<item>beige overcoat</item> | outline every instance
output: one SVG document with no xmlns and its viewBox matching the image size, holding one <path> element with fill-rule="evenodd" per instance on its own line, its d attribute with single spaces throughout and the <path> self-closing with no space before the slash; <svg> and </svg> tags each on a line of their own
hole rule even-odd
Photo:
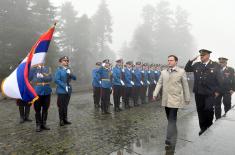
<svg viewBox="0 0 235 155">
<path fill-rule="evenodd" d="M 153 95 L 155 98 L 158 94 L 161 88 L 162 88 L 162 106 L 166 107 L 175 108 L 183 108 L 186 103 L 189 103 L 190 99 L 190 93 L 187 78 L 185 70 L 181 68 L 176 66 L 174 70 L 172 71 L 169 70 L 171 69 L 166 69 L 162 71 L 158 82 L 154 91 Z"/>
</svg>

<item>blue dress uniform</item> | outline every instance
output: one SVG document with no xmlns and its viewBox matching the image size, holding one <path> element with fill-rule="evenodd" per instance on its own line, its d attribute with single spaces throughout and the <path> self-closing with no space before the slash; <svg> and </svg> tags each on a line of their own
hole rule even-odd
<svg viewBox="0 0 235 155">
<path fill-rule="evenodd" d="M 102 66 L 98 71 L 99 75 L 100 73 L 101 83 L 101 107 L 102 113 L 109 114 L 108 110 L 110 102 L 110 96 L 112 87 L 111 78 L 111 73 L 110 69 L 105 67 L 106 66 Z M 109 63 L 109 61 L 108 60 L 104 60 L 103 63 Z"/>
<path fill-rule="evenodd" d="M 99 68 L 96 68 L 94 70 L 93 68 L 92 75 L 92 80 L 93 94 L 94 104 L 96 108 L 100 107 L 101 91 L 101 85 L 100 76 L 98 72 Z M 101 62 L 97 62 L 96 65 L 98 67 L 101 65 Z"/>
<path fill-rule="evenodd" d="M 142 80 L 143 84 L 141 90 L 141 100 L 142 104 L 146 104 L 147 103 L 146 100 L 146 94 L 148 86 L 148 70 L 146 69 L 144 69 L 141 71 L 142 75 Z M 143 64 L 143 66 L 147 66 L 147 64 Z"/>
<path fill-rule="evenodd" d="M 153 92 L 156 86 L 155 75 L 154 70 L 149 70 L 148 73 L 148 79 L 150 83 L 148 89 L 148 101 L 151 102 L 153 101 Z M 153 65 L 150 66 L 153 67 Z"/>
<path fill-rule="evenodd" d="M 195 94 L 195 98 L 198 115 L 199 119 L 199 123 L 201 131 L 199 132 L 199 136 L 200 135 L 209 127 L 213 124 L 214 106 L 214 105 L 216 101 L 215 92 L 220 92 L 221 76 L 218 63 L 217 63 L 210 60 L 209 61 L 206 65 L 201 62 L 197 62 L 193 64 L 192 65 L 193 61 L 188 61 L 188 62 L 185 67 L 185 71 L 188 72 L 194 72 L 194 86 L 193 91 Z M 210 54 L 211 52 L 203 49 L 199 51 L 201 54 L 202 57 L 205 54 Z"/>
<path fill-rule="evenodd" d="M 132 94 L 131 95 L 132 91 L 132 87 L 134 83 L 133 84 L 132 77 L 132 72 L 131 68 L 128 68 L 128 66 L 125 70 L 124 75 L 125 79 L 124 77 L 125 89 L 125 96 L 124 98 L 125 108 L 130 108 L 129 101 L 130 98 Z M 132 65 L 132 64 L 131 62 L 127 62 L 127 65 Z"/>
<path fill-rule="evenodd" d="M 70 84 L 71 80 L 76 80 L 76 76 L 74 76 L 71 72 L 70 68 L 65 66 L 59 66 L 56 71 L 55 74 L 54 81 L 56 84 L 57 85 L 56 90 L 57 96 L 58 94 L 57 103 L 59 111 L 60 126 L 64 126 L 66 124 L 71 124 L 71 122 L 69 122 L 67 116 L 68 106 L 72 91 L 72 87 Z M 67 58 L 66 56 L 59 59 L 61 60 L 58 61 L 62 62 L 64 60 L 68 60 L 68 56 Z"/>
<path fill-rule="evenodd" d="M 113 93 L 114 107 L 114 111 L 119 112 L 117 111 L 121 111 L 120 104 L 120 100 L 122 93 L 122 86 L 124 85 L 124 81 L 122 79 L 122 70 L 121 66 L 116 65 L 113 69 L 112 72 L 112 77 Z M 122 60 L 118 60 L 115 62 L 120 63 L 122 62 Z"/>
<path fill-rule="evenodd" d="M 217 97 L 217 101 L 215 105 L 215 115 L 216 119 L 222 118 L 221 117 L 221 101 L 223 97 L 223 101 L 225 114 L 231 109 L 231 92 L 229 91 L 235 91 L 235 84 L 234 69 L 231 67 L 225 66 L 220 68 L 220 71 L 222 75 L 221 94 Z M 220 63 L 226 63 L 227 65 L 227 60 L 229 59 L 225 58 L 221 57 L 222 58 L 219 58 Z"/>
<path fill-rule="evenodd" d="M 30 78 L 31 78 L 34 85 L 34 88 L 39 97 L 39 98 L 34 104 L 35 113 L 36 125 L 36 131 L 39 132 L 42 130 L 50 130 L 50 129 L 46 124 L 48 114 L 48 110 L 50 105 L 50 99 L 52 90 L 50 86 L 50 82 L 52 81 L 52 77 L 50 68 L 47 66 L 41 65 L 37 65 L 39 66 L 34 67 L 31 69 Z"/>
<path fill-rule="evenodd" d="M 154 72 L 155 82 L 153 83 L 157 84 L 158 81 L 161 74 L 161 72 L 157 70 L 154 70 Z"/>
<path fill-rule="evenodd" d="M 138 106 L 138 102 L 140 95 L 142 84 L 141 85 L 142 75 L 141 70 L 140 68 L 136 68 L 134 71 L 133 78 L 134 76 L 133 81 L 134 81 L 133 96 L 134 106 Z M 136 62 L 136 65 L 141 65 L 141 62 Z"/>
<path fill-rule="evenodd" d="M 155 68 L 154 73 L 155 77 L 154 75 L 155 79 L 155 82 L 154 80 L 155 86 L 156 87 L 156 86 L 161 74 L 161 71 L 160 71 L 156 69 Z M 157 101 L 160 97 L 162 92 L 160 91 L 159 95 L 158 96 Z M 154 89 L 155 89 L 155 88 L 154 88 Z"/>
</svg>

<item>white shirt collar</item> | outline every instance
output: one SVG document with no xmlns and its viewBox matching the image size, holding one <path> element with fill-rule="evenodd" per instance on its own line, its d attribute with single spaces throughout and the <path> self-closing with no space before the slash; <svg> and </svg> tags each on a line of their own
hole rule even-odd
<svg viewBox="0 0 235 155">
<path fill-rule="evenodd" d="M 209 59 L 208 61 L 203 63 L 206 67 L 207 65 L 210 61 Z"/>
</svg>

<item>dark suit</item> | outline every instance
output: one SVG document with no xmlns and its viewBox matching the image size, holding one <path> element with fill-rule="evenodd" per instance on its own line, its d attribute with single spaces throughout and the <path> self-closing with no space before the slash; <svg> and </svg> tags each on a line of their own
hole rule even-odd
<svg viewBox="0 0 235 155">
<path fill-rule="evenodd" d="M 216 119 L 219 119 L 221 116 L 221 101 L 223 97 L 223 99 L 224 109 L 225 113 L 229 110 L 231 109 L 231 95 L 230 90 L 231 90 L 235 91 L 235 84 L 234 69 L 230 67 L 226 67 L 223 69 L 221 68 L 222 81 L 221 90 L 221 94 L 218 96 L 217 101 L 215 105 L 215 113 Z"/>
<path fill-rule="evenodd" d="M 191 64 L 194 62 L 190 61 L 189 60 L 185 67 L 186 72 L 194 72 L 194 86 L 193 91 L 195 94 L 195 98 L 196 104 L 199 120 L 199 124 L 202 131 L 204 131 L 213 124 L 214 106 L 214 105 L 216 101 L 215 92 L 220 92 L 221 77 L 219 64 L 210 60 L 207 65 L 205 65 L 201 62 L 196 62 L 195 64 Z"/>
</svg>

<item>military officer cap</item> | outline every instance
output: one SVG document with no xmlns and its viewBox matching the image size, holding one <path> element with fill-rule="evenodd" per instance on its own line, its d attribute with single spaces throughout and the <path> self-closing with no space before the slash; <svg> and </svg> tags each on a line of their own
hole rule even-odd
<svg viewBox="0 0 235 155">
<path fill-rule="evenodd" d="M 150 67 L 155 67 L 155 64 L 150 64 Z"/>
<path fill-rule="evenodd" d="M 219 57 L 218 60 L 221 61 L 226 62 L 228 59 L 224 57 Z"/>
<path fill-rule="evenodd" d="M 211 51 L 204 49 L 200 49 L 202 50 L 199 50 L 200 55 L 203 56 L 207 54 L 213 53 Z"/>
<path fill-rule="evenodd" d="M 127 61 L 126 64 L 128 65 L 132 65 L 134 63 L 131 61 Z"/>
<path fill-rule="evenodd" d="M 96 63 L 97 66 L 101 66 L 102 63 L 100 62 L 96 62 Z"/>
<path fill-rule="evenodd" d="M 61 61 L 65 60 L 69 61 L 69 58 L 66 56 L 62 56 L 59 60 L 59 62 L 63 62 Z"/>
<path fill-rule="evenodd" d="M 119 63 L 123 62 L 123 59 L 120 59 L 116 60 L 117 63 Z"/>
<path fill-rule="evenodd" d="M 137 64 L 135 65 L 139 65 L 143 64 L 139 61 L 135 63 Z"/>
<path fill-rule="evenodd" d="M 103 63 L 108 63 L 109 65 L 109 59 L 105 59 L 104 61 L 103 59 Z"/>
<path fill-rule="evenodd" d="M 148 66 L 148 63 L 144 63 L 143 66 Z"/>
</svg>

